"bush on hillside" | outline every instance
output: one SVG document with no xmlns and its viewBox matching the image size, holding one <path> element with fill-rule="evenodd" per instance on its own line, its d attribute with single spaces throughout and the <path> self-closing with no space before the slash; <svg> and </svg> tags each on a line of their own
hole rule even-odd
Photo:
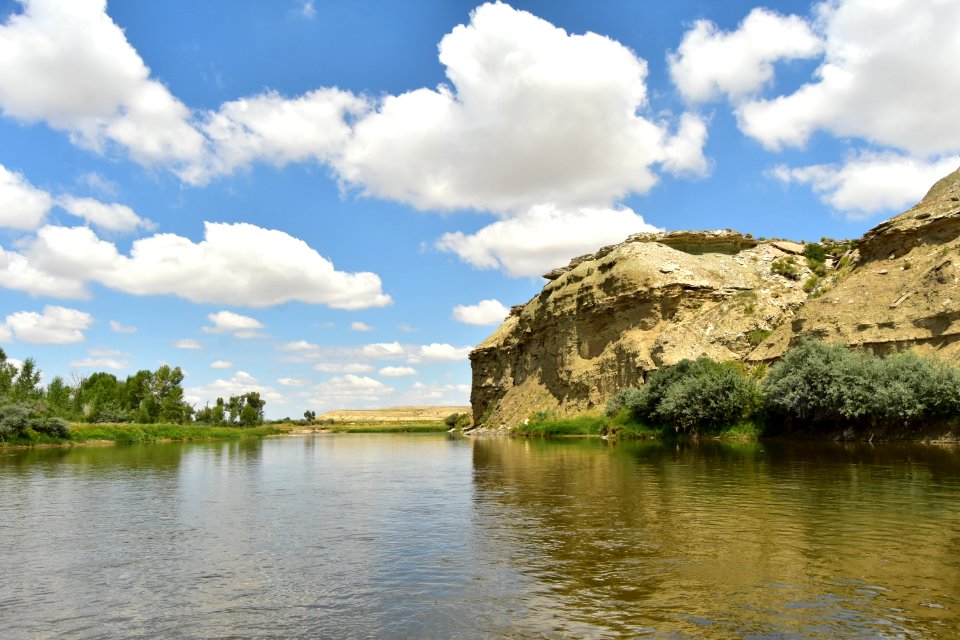
<svg viewBox="0 0 960 640">
<path fill-rule="evenodd" d="M 915 423 L 924 420 L 949 418 L 960 415 L 960 370 L 940 362 L 906 353 L 880 358 L 869 353 L 854 351 L 843 346 L 810 341 L 805 341 L 786 353 L 782 360 L 772 367 L 762 386 L 763 395 L 771 411 L 787 419 L 808 423 L 891 425 Z"/>
<path fill-rule="evenodd" d="M 757 382 L 747 375 L 736 362 L 719 363 L 705 357 L 695 360 L 683 360 L 675 365 L 662 368 L 654 372 L 636 396 L 631 397 L 629 404 L 625 404 L 637 420 L 647 423 L 664 425 L 696 435 L 703 431 L 714 431 L 752 416 L 761 407 Z"/>
<path fill-rule="evenodd" d="M 625 409 L 631 412 L 638 404 L 642 395 L 642 391 L 635 387 L 627 387 L 617 391 L 608 401 L 605 409 L 605 413 L 608 417 L 612 417 L 618 414 Z"/>
<path fill-rule="evenodd" d="M 771 264 L 771 272 L 782 276 L 792 280 L 799 280 L 802 275 L 797 265 L 796 259 L 792 256 L 775 259 Z"/>
</svg>

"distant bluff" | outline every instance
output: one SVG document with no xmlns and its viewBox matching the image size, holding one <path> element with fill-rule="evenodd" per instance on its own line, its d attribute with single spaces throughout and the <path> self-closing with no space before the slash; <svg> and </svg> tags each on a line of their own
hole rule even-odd
<svg viewBox="0 0 960 640">
<path fill-rule="evenodd" d="M 489 429 L 509 428 L 541 410 L 563 415 L 602 407 L 618 388 L 640 385 L 651 370 L 704 354 L 717 360 L 773 361 L 804 336 L 887 352 L 916 348 L 960 363 L 960 169 L 939 181 L 916 207 L 873 228 L 852 246 L 827 244 L 829 254 L 810 264 L 802 255 L 805 245 L 787 241 L 760 241 L 733 231 L 683 231 L 633 235 L 621 243 L 572 260 L 569 265 L 544 275 L 549 281 L 538 296 L 513 308 L 505 322 L 470 354 L 472 369 L 471 400 L 475 423 Z"/>
</svg>

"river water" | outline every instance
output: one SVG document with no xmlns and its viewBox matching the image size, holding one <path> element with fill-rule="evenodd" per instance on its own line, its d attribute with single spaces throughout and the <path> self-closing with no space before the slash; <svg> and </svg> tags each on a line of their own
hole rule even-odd
<svg viewBox="0 0 960 640">
<path fill-rule="evenodd" d="M 607 443 L 597 440 L 469 440 L 440 435 L 340 434 L 237 441 L 0 452 L 0 639 L 29 638 L 960 638 L 960 450 L 933 446 L 784 444 L 678 446 L 658 443 Z"/>
</svg>

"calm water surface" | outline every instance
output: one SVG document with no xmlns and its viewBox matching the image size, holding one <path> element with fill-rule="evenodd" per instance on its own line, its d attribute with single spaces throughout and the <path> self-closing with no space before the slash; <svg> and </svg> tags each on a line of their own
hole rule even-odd
<svg viewBox="0 0 960 640">
<path fill-rule="evenodd" d="M 346 434 L 228 442 L 0 452 L 0 638 L 607 638 L 960 638 L 960 450 L 935 447 L 791 444 L 677 446 L 646 443 L 607 444 L 597 440 L 467 440 L 438 435 L 369 435 Z"/>
</svg>

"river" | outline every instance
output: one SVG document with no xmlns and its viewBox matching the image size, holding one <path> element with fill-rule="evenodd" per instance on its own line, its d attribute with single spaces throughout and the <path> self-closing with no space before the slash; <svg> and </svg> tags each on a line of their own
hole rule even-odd
<svg viewBox="0 0 960 640">
<path fill-rule="evenodd" d="M 960 449 L 937 446 L 785 443 L 688 445 L 590 440 L 474 440 L 438 435 L 375 435 L 341 434 L 217 442 L 36 450 L 0 450 L 0 639 L 49 638 L 960 638 Z"/>
</svg>

